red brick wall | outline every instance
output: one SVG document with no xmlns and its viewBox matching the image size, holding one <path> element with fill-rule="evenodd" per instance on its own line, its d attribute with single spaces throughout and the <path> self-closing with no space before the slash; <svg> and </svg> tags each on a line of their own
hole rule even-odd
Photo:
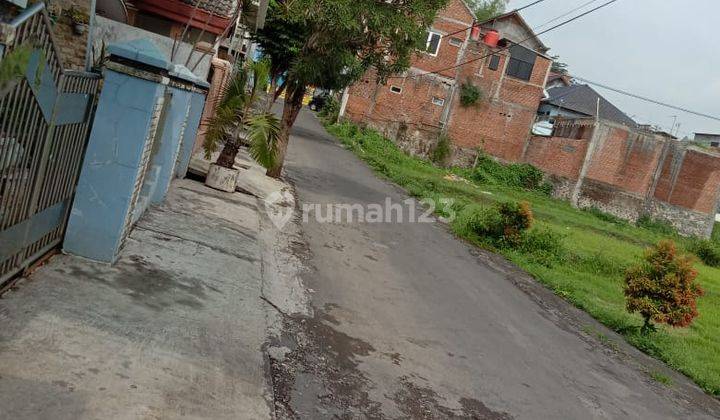
<svg viewBox="0 0 720 420">
<path fill-rule="evenodd" d="M 457 38 L 464 41 L 470 34 L 469 27 L 474 23 L 474 17 L 459 0 L 452 0 L 445 9 L 439 12 L 438 16 L 434 22 L 431 29 L 444 35 L 467 29 L 463 31 L 450 36 L 442 37 L 436 57 L 420 51 L 416 54 L 411 66 L 425 71 L 433 71 L 442 70 L 437 73 L 448 78 L 454 78 L 456 71 L 448 68 L 456 65 L 461 48 L 450 44 L 451 38 Z"/>
<path fill-rule="evenodd" d="M 655 192 L 655 198 L 679 206 L 705 213 L 714 213 L 717 209 L 717 205 L 720 193 L 720 155 L 697 151 L 690 149 L 684 154 L 684 159 L 680 156 L 673 156 L 673 152 L 668 154 Z"/>
<path fill-rule="evenodd" d="M 578 180 L 587 151 L 589 141 L 582 139 L 573 139 L 557 137 L 543 137 L 533 136 L 529 140 L 525 158 L 527 162 L 537 167 L 547 173 L 573 180 Z"/>
<path fill-rule="evenodd" d="M 661 157 L 664 143 L 651 136 L 632 134 L 625 129 L 603 125 L 593 158 L 588 170 L 587 178 L 613 185 L 627 191 L 640 195 L 644 195 L 648 193 L 653 183 L 653 178 Z"/>
<path fill-rule="evenodd" d="M 473 107 L 462 107 L 459 102 L 454 103 L 448 133 L 455 146 L 466 148 L 481 148 L 488 153 L 506 161 L 517 161 L 521 160 L 525 143 L 529 135 L 531 126 L 535 119 L 535 110 L 523 108 L 509 103 L 498 101 L 487 102 Z"/>
<path fill-rule="evenodd" d="M 539 81 L 544 83 L 551 61 L 539 55 L 529 83 L 504 75 L 505 63 L 508 57 L 506 51 L 499 52 L 501 59 L 497 71 L 488 68 L 490 58 L 485 56 L 491 53 L 486 47 L 471 48 L 466 59 L 481 58 L 471 65 L 463 67 L 461 82 L 470 81 L 481 89 L 484 98 L 477 106 L 463 107 L 457 98 L 454 102 L 449 122 L 449 134 L 456 146 L 467 148 L 481 148 L 490 154 L 507 161 L 520 161 L 543 94 L 541 85 L 535 86 L 531 83 Z"/>
<path fill-rule="evenodd" d="M 431 80 L 414 78 L 392 79 L 385 85 L 376 85 L 373 75 L 350 87 L 350 96 L 346 109 L 346 116 L 353 121 L 360 122 L 367 118 L 375 121 L 402 122 L 412 125 L 423 125 L 438 127 L 440 122 L 443 107 L 432 103 L 432 98 L 447 100 L 449 86 L 437 80 Z M 399 87 L 403 90 L 400 94 L 390 91 L 393 86 Z M 375 93 L 375 107 L 372 107 L 372 99 Z"/>
</svg>

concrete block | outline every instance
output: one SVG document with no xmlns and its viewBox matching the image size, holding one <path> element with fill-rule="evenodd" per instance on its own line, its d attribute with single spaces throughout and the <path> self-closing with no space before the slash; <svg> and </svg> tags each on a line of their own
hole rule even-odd
<svg viewBox="0 0 720 420">
<path fill-rule="evenodd" d="M 221 191 L 230 192 L 235 192 L 237 181 L 239 171 L 236 169 L 230 169 L 214 164 L 210 164 L 205 184 L 210 187 Z"/>
</svg>

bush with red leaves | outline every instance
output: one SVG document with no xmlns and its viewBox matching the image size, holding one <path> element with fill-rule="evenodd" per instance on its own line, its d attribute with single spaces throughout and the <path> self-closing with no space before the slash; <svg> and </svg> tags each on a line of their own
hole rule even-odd
<svg viewBox="0 0 720 420">
<path fill-rule="evenodd" d="M 653 329 L 652 322 L 663 323 L 675 327 L 688 327 L 698 315 L 696 303 L 697 298 L 703 294 L 702 289 L 694 282 L 698 274 L 693 265 L 693 258 L 687 255 L 678 255 L 675 243 L 669 239 L 660 242 L 655 246 L 648 249 L 642 262 L 628 269 L 626 273 L 624 293 L 626 297 L 626 308 L 631 313 L 639 312 L 645 320 L 642 330 L 645 334 Z"/>
</svg>

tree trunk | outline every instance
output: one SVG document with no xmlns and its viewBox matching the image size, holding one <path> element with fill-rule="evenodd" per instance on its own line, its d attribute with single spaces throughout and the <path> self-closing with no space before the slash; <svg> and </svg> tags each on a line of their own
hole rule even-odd
<svg viewBox="0 0 720 420">
<path fill-rule="evenodd" d="M 276 165 L 267 171 L 267 176 L 275 178 L 280 178 L 289 141 L 290 132 L 302 107 L 302 102 L 306 89 L 305 85 L 292 90 L 288 90 L 285 97 L 277 148 Z"/>
<path fill-rule="evenodd" d="M 229 141 L 225 143 L 225 144 L 216 162 L 217 165 L 227 168 L 232 169 L 234 165 L 236 157 L 239 151 L 238 143 L 233 141 Z"/>
<path fill-rule="evenodd" d="M 278 89 L 278 76 L 273 74 L 271 77 L 270 87 L 270 91 L 267 97 L 266 112 L 270 112 L 275 101 L 277 99 L 275 95 Z"/>
</svg>

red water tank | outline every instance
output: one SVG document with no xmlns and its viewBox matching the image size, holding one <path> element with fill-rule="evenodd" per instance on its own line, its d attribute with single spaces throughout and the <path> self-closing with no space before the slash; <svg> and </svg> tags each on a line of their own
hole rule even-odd
<svg viewBox="0 0 720 420">
<path fill-rule="evenodd" d="M 478 41 L 480 38 L 480 27 L 474 25 L 471 30 L 471 39 L 475 41 Z"/>
<path fill-rule="evenodd" d="M 485 34 L 483 42 L 490 47 L 494 48 L 497 47 L 499 40 L 499 32 L 494 30 L 490 30 Z"/>
</svg>

